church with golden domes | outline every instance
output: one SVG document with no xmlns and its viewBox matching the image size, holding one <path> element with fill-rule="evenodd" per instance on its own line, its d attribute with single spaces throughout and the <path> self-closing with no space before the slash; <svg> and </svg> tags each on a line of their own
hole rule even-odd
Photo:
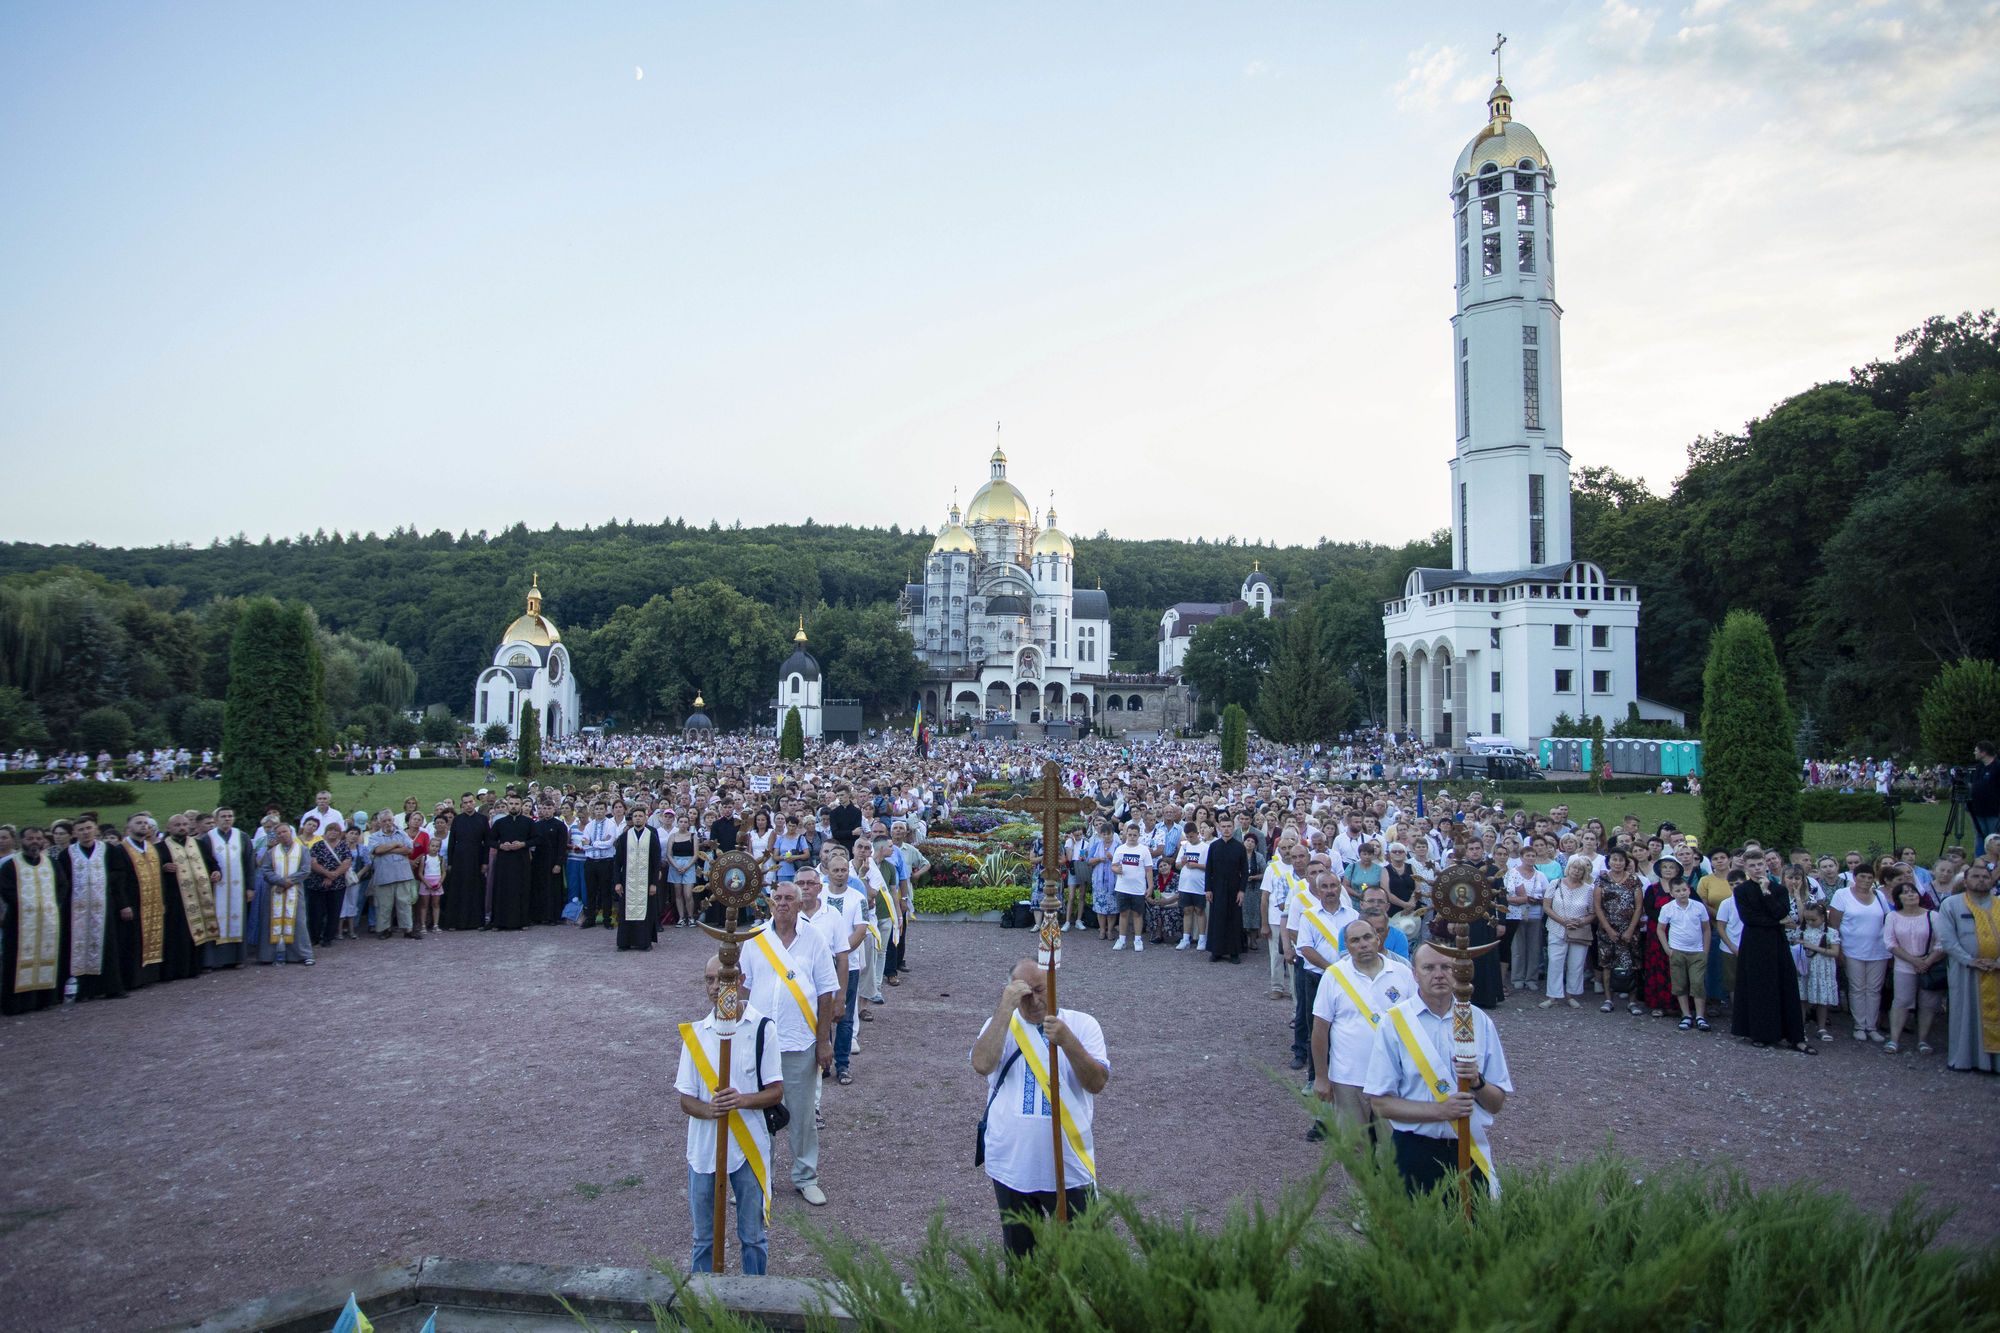
<svg viewBox="0 0 2000 1333">
<path fill-rule="evenodd" d="M 478 731 L 495 722 L 505 725 L 511 738 L 517 739 L 523 703 L 535 705 L 544 737 L 557 738 L 575 735 L 578 729 L 578 693 L 569 657 L 557 627 L 543 614 L 538 575 L 533 575 L 524 613 L 505 629 L 491 665 L 482 672 L 476 684 L 473 715 Z"/>
<path fill-rule="evenodd" d="M 900 605 L 926 673 L 918 695 L 926 716 L 1038 727 L 1067 722 L 1088 725 L 1105 704 L 1099 697 L 1112 658 L 1110 604 L 1102 589 L 1075 589 L 1075 545 L 1058 526 L 1054 505 L 1040 521 L 1019 488 L 1007 478 L 1007 456 L 997 445 L 989 459 L 989 477 L 962 512 L 955 500 L 926 560 L 923 581 L 907 584 Z"/>
</svg>

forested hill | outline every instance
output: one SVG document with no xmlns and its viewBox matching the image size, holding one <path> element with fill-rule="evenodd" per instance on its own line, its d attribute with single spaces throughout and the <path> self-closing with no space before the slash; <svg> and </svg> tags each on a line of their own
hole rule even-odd
<svg viewBox="0 0 2000 1333">
<path fill-rule="evenodd" d="M 463 714 L 474 682 L 538 572 L 549 612 L 573 647 L 587 711 L 633 721 L 678 716 L 699 687 L 726 724 L 764 692 L 803 609 L 828 666 L 830 688 L 889 704 L 907 696 L 908 657 L 884 651 L 900 632 L 887 608 L 928 554 L 929 533 L 819 526 L 704 529 L 674 522 L 487 534 L 325 533 L 278 541 L 225 540 L 199 550 L 0 545 L 0 687 L 38 693 L 35 681 L 56 677 L 74 686 L 50 726 L 100 704 L 214 694 L 236 598 L 264 593 L 307 601 L 378 690 L 378 707 L 443 703 Z M 2000 324 L 1990 312 L 1935 319 L 1896 340 L 1895 355 L 1789 397 L 1739 431 L 1694 441 L 1687 469 L 1665 496 L 1604 468 L 1580 468 L 1571 497 L 1575 553 L 1641 585 L 1641 692 L 1694 711 L 1710 633 L 1732 608 L 1754 609 L 1770 622 L 1800 715 L 1823 744 L 1891 753 L 1913 747 L 1917 697 L 1945 661 L 2000 654 Z M 1077 586 L 1102 586 L 1113 602 L 1115 658 L 1150 670 L 1161 610 L 1179 600 L 1228 600 L 1257 559 L 1294 610 L 1311 609 L 1320 657 L 1351 686 L 1363 717 L 1379 712 L 1384 688 L 1379 601 L 1394 596 L 1411 564 L 1446 564 L 1449 544 L 1437 536 L 1399 548 L 1331 543 L 1304 548 L 1090 538 L 1077 542 Z M 25 586 L 71 565 L 140 591 L 72 584 L 33 599 Z M 1271 478 L 1244 472 L 1240 505 L 1248 515 Z M 398 648 L 416 674 L 415 690 L 388 689 L 408 670 L 377 643 Z M 1263 663 L 1238 654 L 1253 683 Z"/>
<path fill-rule="evenodd" d="M 489 663 L 500 632 L 522 609 L 531 574 L 539 574 L 547 613 L 570 639 L 602 627 L 621 606 L 641 607 L 653 597 L 718 579 L 771 610 L 774 625 L 818 605 L 860 607 L 891 602 L 921 569 L 932 539 L 930 533 L 820 525 L 704 528 L 676 520 L 654 524 L 619 522 L 581 530 L 533 530 L 521 523 L 494 535 L 398 530 L 386 535 L 327 532 L 274 541 L 221 540 L 208 546 L 127 549 L 11 543 L 0 547 L 0 576 L 72 565 L 136 587 L 177 590 L 177 606 L 194 611 L 215 600 L 265 594 L 311 603 L 326 627 L 398 646 L 418 673 L 416 701 L 466 709 L 477 672 Z M 1114 608 L 1114 641 L 1119 659 L 1151 670 L 1160 612 L 1176 601 L 1232 599 L 1256 559 L 1289 597 L 1337 584 L 1368 600 L 1390 597 L 1410 563 L 1439 561 L 1445 546 L 1434 541 L 1399 548 L 1335 543 L 1300 548 L 1085 537 L 1077 541 L 1077 585 L 1105 588 Z M 579 643 L 579 676 L 587 687 L 608 685 Z M 789 624 L 771 651 L 789 650 Z"/>
</svg>

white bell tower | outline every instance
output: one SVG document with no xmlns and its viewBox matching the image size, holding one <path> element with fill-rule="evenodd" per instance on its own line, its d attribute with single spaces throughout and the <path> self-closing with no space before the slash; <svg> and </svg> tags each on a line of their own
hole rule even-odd
<svg viewBox="0 0 2000 1333">
<path fill-rule="evenodd" d="M 1546 153 L 1532 131 L 1512 118 L 1511 94 L 1497 77 L 1488 101 L 1489 123 L 1462 149 L 1450 185 L 1455 243 L 1456 310 L 1452 320 L 1456 453 L 1450 466 L 1453 566 L 1478 574 L 1560 565 L 1570 560 L 1569 457 L 1563 444 L 1559 307 L 1554 295 L 1552 217 L 1554 174 Z"/>
</svg>

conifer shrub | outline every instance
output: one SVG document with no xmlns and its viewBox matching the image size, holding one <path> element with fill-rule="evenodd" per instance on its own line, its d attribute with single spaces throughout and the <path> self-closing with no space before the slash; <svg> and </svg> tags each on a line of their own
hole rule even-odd
<svg viewBox="0 0 2000 1333">
<path fill-rule="evenodd" d="M 1863 1212 L 1844 1196 L 1805 1181 L 1757 1192 L 1727 1169 L 1694 1166 L 1654 1171 L 1608 1151 L 1575 1165 L 1502 1170 L 1503 1200 L 1479 1203 L 1468 1224 L 1453 1193 L 1407 1197 L 1390 1158 L 1329 1123 L 1328 1149 L 1314 1172 L 1285 1190 L 1274 1206 L 1239 1205 L 1216 1227 L 1151 1214 L 1131 1197 L 1112 1191 L 1070 1225 L 1038 1218 L 1033 1260 L 1008 1265 L 994 1226 L 975 1236 L 953 1234 L 936 1215 L 919 1250 L 902 1263 L 876 1248 L 803 1222 L 799 1227 L 831 1276 L 826 1290 L 860 1329 L 920 1333 L 1050 1329 L 1371 1333 L 1417 1329 L 1601 1329 L 1629 1333 L 1692 1329 L 1887 1328 L 1922 1333 L 1994 1328 L 2000 1303 L 2000 1248 L 1971 1252 L 1934 1243 L 1943 1217 L 1907 1200 L 1884 1218 Z M 657 1327 L 739 1333 L 758 1327 L 686 1287 Z M 1342 1198 L 1327 1197 L 1338 1167 L 1350 1182 Z M 836 1327 L 823 1309 L 807 1326 Z"/>
<path fill-rule="evenodd" d="M 1704 675 L 1704 701 L 1702 710 L 1704 846 L 1736 847 L 1752 839 L 1779 849 L 1796 848 L 1803 839 L 1799 777 L 1794 758 L 1795 722 L 1769 630 L 1761 616 L 1749 611 L 1734 611 L 1714 633 Z"/>
</svg>

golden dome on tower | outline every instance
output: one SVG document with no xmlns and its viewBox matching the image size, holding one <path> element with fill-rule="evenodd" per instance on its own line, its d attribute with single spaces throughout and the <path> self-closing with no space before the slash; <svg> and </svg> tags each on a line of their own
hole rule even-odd
<svg viewBox="0 0 2000 1333">
<path fill-rule="evenodd" d="M 561 641 L 560 632 L 553 623 L 541 614 L 542 597 L 539 593 L 538 573 L 532 576 L 524 614 L 514 620 L 503 634 L 503 642 L 524 642 L 545 648 Z"/>
<path fill-rule="evenodd" d="M 1056 526 L 1056 513 L 1052 505 L 1047 514 L 1046 526 L 1036 537 L 1031 550 L 1032 555 L 1052 555 L 1074 559 L 1074 543 Z"/>
</svg>

